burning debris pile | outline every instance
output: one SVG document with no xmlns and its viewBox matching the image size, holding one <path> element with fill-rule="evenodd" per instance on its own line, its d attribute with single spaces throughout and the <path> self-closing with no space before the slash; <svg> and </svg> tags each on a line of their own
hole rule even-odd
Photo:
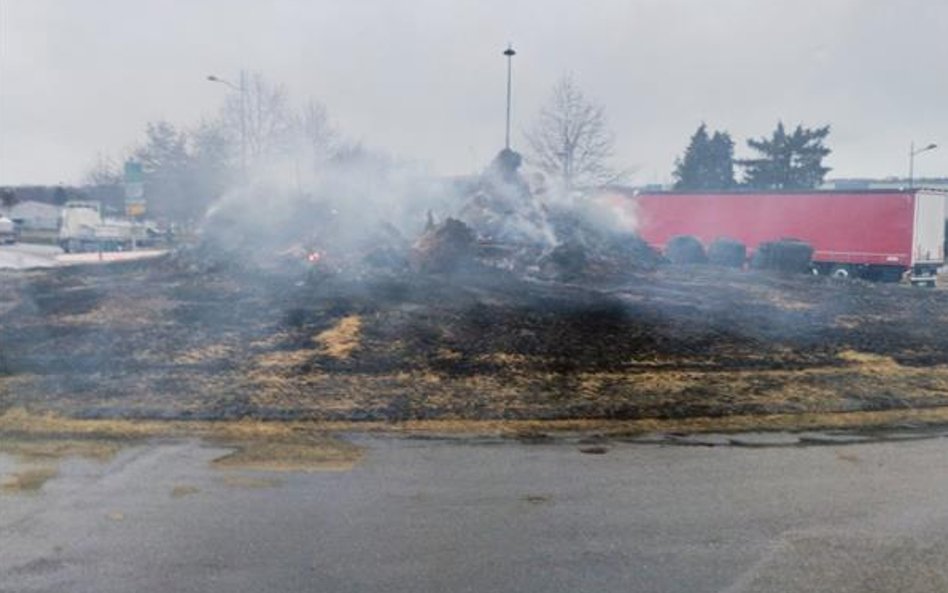
<svg viewBox="0 0 948 593">
<path fill-rule="evenodd" d="M 461 197 L 464 202 L 457 216 L 476 230 L 480 240 L 486 243 L 551 244 L 557 242 L 548 221 L 545 207 L 532 192 L 518 170 L 522 162 L 521 155 L 509 149 L 504 149 L 498 154 L 485 172 L 474 180 Z"/>
<path fill-rule="evenodd" d="M 430 219 L 425 233 L 414 247 L 415 269 L 424 272 L 448 272 L 455 267 L 468 268 L 473 264 L 510 271 L 519 275 L 557 281 L 574 281 L 580 279 L 620 277 L 636 270 L 651 269 L 661 261 L 660 256 L 634 234 L 630 225 L 625 228 L 616 225 L 609 205 L 586 200 L 544 200 L 545 192 L 532 190 L 519 173 L 522 158 L 515 152 L 505 148 L 497 156 L 485 172 L 463 187 L 457 218 L 448 218 L 438 226 Z"/>
<path fill-rule="evenodd" d="M 412 254 L 412 268 L 417 271 L 425 273 L 447 273 L 464 270 L 474 264 L 474 258 L 476 247 L 476 237 L 469 226 L 454 218 L 448 218 L 442 224 L 436 225 L 432 222 L 413 247 Z"/>
<path fill-rule="evenodd" d="M 311 279 L 340 274 L 356 278 L 414 273 L 455 275 L 480 270 L 502 270 L 516 276 L 554 281 L 609 280 L 657 265 L 662 259 L 634 234 L 634 221 L 618 222 L 617 205 L 596 202 L 593 198 L 557 197 L 530 186 L 520 173 L 521 155 L 504 148 L 482 174 L 457 182 L 433 182 L 422 176 L 406 179 L 386 167 L 353 165 L 329 168 L 323 177 L 312 182 L 311 190 L 290 192 L 260 185 L 230 196 L 211 211 L 204 229 L 205 244 L 233 259 L 268 266 L 275 261 L 309 270 Z"/>
</svg>

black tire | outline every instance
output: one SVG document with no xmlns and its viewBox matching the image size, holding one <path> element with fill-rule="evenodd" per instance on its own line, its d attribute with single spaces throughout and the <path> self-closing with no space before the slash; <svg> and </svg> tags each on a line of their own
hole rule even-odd
<svg viewBox="0 0 948 593">
<path fill-rule="evenodd" d="M 702 244 L 696 237 L 689 235 L 680 235 L 671 238 L 665 246 L 665 257 L 673 264 L 700 264 L 707 263 L 708 259 Z"/>
<path fill-rule="evenodd" d="M 721 238 L 714 241 L 709 247 L 707 256 L 709 264 L 727 267 L 738 268 L 742 268 L 746 260 L 746 247 L 743 243 L 734 240 Z"/>
<path fill-rule="evenodd" d="M 809 244 L 795 240 L 780 240 L 782 241 L 767 242 L 760 244 L 755 252 L 751 262 L 751 267 L 755 269 L 776 271 L 792 273 L 807 273 L 811 271 L 813 248 Z"/>
</svg>

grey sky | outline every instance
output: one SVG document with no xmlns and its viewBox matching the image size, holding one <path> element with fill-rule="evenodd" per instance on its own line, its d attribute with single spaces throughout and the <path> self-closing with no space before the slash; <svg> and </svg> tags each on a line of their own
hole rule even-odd
<svg viewBox="0 0 948 593">
<path fill-rule="evenodd" d="M 312 95 L 326 103 L 333 121 L 348 135 L 380 149 L 430 164 L 438 173 L 463 173 L 482 167 L 503 144 L 504 63 L 501 54 L 508 40 L 515 44 L 514 132 L 527 126 L 558 76 L 569 71 L 588 95 L 604 104 L 617 137 L 618 165 L 635 169 L 635 182 L 666 181 L 689 136 L 700 122 L 732 132 L 742 156 L 745 137 L 767 134 L 780 117 L 787 123 L 831 124 L 832 176 L 905 175 L 909 141 L 945 143 L 944 149 L 917 158 L 917 175 L 948 174 L 948 77 L 944 77 L 944 34 L 948 29 L 948 1 L 932 0 L 632 0 L 621 1 L 377 0 L 324 1 L 262 0 L 0 0 L 0 184 L 75 182 L 100 153 L 117 154 L 140 138 L 146 121 L 162 118 L 187 126 L 216 111 L 227 89 L 203 80 L 208 73 L 234 77 L 241 67 L 285 83 L 297 103 Z M 514 133 L 515 148 L 522 145 L 521 134 Z"/>
</svg>

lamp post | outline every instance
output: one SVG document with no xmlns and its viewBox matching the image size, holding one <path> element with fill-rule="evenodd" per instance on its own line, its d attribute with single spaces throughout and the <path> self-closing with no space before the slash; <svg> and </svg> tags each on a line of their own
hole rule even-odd
<svg viewBox="0 0 948 593">
<path fill-rule="evenodd" d="M 508 44 L 508 48 L 502 54 L 507 57 L 507 83 L 506 108 L 505 149 L 510 150 L 510 126 L 511 104 L 511 83 L 512 57 L 517 53 L 513 50 L 512 45 Z"/>
<path fill-rule="evenodd" d="M 246 180 L 247 174 L 247 145 L 246 122 L 246 91 L 245 72 L 241 70 L 239 76 L 239 85 L 236 85 L 229 81 L 214 75 L 209 75 L 205 78 L 209 81 L 223 84 L 238 92 L 240 97 L 239 109 L 240 113 L 241 161 L 241 167 L 242 175 Z"/>
<path fill-rule="evenodd" d="M 911 190 L 914 186 L 914 159 L 916 155 L 928 151 L 933 150 L 937 148 L 937 144 L 931 143 L 924 147 L 916 150 L 913 140 L 910 146 L 909 161 L 909 176 L 908 185 Z"/>
</svg>

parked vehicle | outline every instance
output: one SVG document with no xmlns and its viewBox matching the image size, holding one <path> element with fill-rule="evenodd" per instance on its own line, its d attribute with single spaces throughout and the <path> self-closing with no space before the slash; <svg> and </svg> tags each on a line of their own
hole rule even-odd
<svg viewBox="0 0 948 593">
<path fill-rule="evenodd" d="M 123 251 L 134 248 L 134 224 L 127 221 L 117 220 L 107 220 L 102 217 L 99 203 L 92 201 L 69 201 L 63 206 L 59 237 L 60 246 L 67 252 L 108 251 Z"/>
<path fill-rule="evenodd" d="M 725 238 L 743 243 L 750 259 L 760 244 L 793 238 L 813 246 L 812 271 L 817 274 L 897 282 L 909 270 L 913 284 L 933 286 L 938 268 L 944 264 L 946 192 L 924 189 L 901 190 L 682 193 L 670 192 L 627 193 L 622 196 L 631 199 L 640 235 L 653 246 L 663 250 L 672 238 L 685 235 L 697 237 L 707 247 L 717 240 Z"/>
<path fill-rule="evenodd" d="M 4 216 L 0 216 L 0 243 L 5 244 L 11 244 L 16 242 L 18 237 L 18 228 L 14 221 Z"/>
</svg>

